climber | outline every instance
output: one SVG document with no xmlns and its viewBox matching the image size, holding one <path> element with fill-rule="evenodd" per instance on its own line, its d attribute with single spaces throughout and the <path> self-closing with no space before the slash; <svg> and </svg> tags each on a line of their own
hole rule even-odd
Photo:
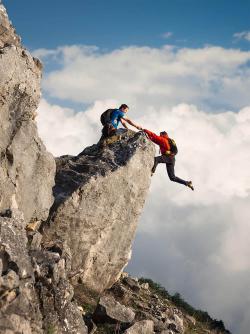
<svg viewBox="0 0 250 334">
<path fill-rule="evenodd" d="M 128 112 L 129 108 L 126 104 L 122 104 L 119 108 L 120 109 L 109 109 L 104 112 L 101 116 L 100 120 L 103 125 L 102 134 L 101 140 L 116 134 L 117 129 L 120 122 L 121 122 L 123 126 L 127 129 L 128 129 L 127 124 L 125 123 L 127 123 L 136 128 L 139 130 L 142 130 L 142 127 L 137 125 L 133 122 L 127 117 L 124 115 Z"/>
<path fill-rule="evenodd" d="M 177 147 L 174 140 L 168 137 L 168 133 L 164 131 L 160 132 L 160 136 L 157 135 L 149 130 L 143 129 L 144 133 L 145 132 L 149 139 L 155 143 L 160 146 L 161 156 L 158 156 L 154 158 L 154 164 L 152 170 L 152 175 L 153 175 L 155 171 L 158 164 L 159 163 L 165 163 L 166 165 L 167 171 L 169 178 L 171 181 L 179 183 L 185 185 L 191 189 L 194 190 L 194 188 L 191 181 L 187 181 L 183 180 L 175 175 L 175 169 L 174 171 L 175 161 L 175 156 L 178 152 Z"/>
</svg>

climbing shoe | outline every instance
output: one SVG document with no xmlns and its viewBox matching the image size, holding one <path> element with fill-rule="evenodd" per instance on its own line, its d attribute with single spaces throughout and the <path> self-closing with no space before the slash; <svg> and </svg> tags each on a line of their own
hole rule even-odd
<svg viewBox="0 0 250 334">
<path fill-rule="evenodd" d="M 194 191 L 194 187 L 193 186 L 192 181 L 188 181 L 187 183 L 187 187 L 188 187 L 193 191 Z"/>
<path fill-rule="evenodd" d="M 154 172 L 155 174 L 156 166 L 152 166 L 154 167 L 151 169 L 151 176 L 153 176 Z"/>
</svg>

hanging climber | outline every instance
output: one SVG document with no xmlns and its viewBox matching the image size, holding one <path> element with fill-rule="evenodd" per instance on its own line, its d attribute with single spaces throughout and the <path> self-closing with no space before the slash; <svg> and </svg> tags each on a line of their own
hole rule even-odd
<svg viewBox="0 0 250 334">
<path fill-rule="evenodd" d="M 114 135 L 116 134 L 118 126 L 120 122 L 127 129 L 128 129 L 127 124 L 125 123 L 127 123 L 136 128 L 139 130 L 142 130 L 142 127 L 138 126 L 127 117 L 124 115 L 128 112 L 129 108 L 126 104 L 122 104 L 119 108 L 120 109 L 109 109 L 107 110 L 102 114 L 100 119 L 103 126 L 101 140 Z"/>
<path fill-rule="evenodd" d="M 159 136 L 152 132 L 148 130 L 144 129 L 143 131 L 147 134 L 148 138 L 156 144 L 160 146 L 161 156 L 158 156 L 154 158 L 154 164 L 152 170 L 152 175 L 153 175 L 155 171 L 158 164 L 159 163 L 165 163 L 166 165 L 167 172 L 170 180 L 184 185 L 188 187 L 193 190 L 194 190 L 194 188 L 192 184 L 192 181 L 186 181 L 176 176 L 175 175 L 175 156 L 178 152 L 176 144 L 174 140 L 168 137 L 168 133 L 164 131 L 160 132 L 160 136 Z"/>
</svg>

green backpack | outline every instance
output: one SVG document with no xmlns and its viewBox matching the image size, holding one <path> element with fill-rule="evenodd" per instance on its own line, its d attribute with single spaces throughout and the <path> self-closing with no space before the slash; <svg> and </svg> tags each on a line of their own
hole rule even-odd
<svg viewBox="0 0 250 334">
<path fill-rule="evenodd" d="M 175 156 L 178 152 L 178 149 L 176 144 L 174 140 L 170 138 L 168 138 L 168 139 L 170 146 L 170 152 L 174 154 Z"/>
</svg>

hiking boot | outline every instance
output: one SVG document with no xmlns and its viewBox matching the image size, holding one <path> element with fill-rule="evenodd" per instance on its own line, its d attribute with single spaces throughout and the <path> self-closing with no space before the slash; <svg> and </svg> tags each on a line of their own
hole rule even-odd
<svg viewBox="0 0 250 334">
<path fill-rule="evenodd" d="M 151 169 L 151 176 L 153 176 L 154 172 L 155 174 L 156 166 L 152 166 L 154 167 Z"/>
<path fill-rule="evenodd" d="M 187 187 L 188 187 L 193 191 L 194 191 L 194 187 L 193 186 L 192 181 L 188 181 L 187 183 Z"/>
</svg>

